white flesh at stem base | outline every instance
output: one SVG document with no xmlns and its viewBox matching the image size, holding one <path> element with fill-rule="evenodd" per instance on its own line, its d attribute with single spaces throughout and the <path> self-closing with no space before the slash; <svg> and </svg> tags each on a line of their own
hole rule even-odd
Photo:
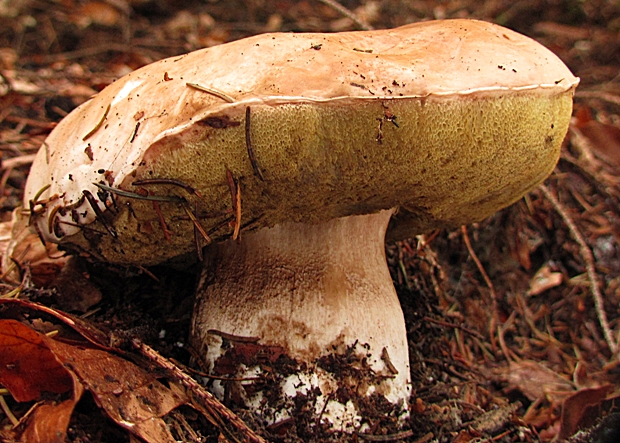
<svg viewBox="0 0 620 443">
<path fill-rule="evenodd" d="M 265 406 L 264 394 L 247 394 L 247 390 L 239 389 L 246 404 L 272 423 L 291 415 L 291 398 L 298 394 L 307 394 L 311 388 L 319 388 L 321 393 L 316 399 L 316 411 L 321 420 L 331 422 L 333 429 L 348 431 L 359 428 L 364 421 L 355 399 L 339 402 L 336 390 L 343 387 L 361 397 L 378 394 L 391 403 L 402 406 L 403 418 L 407 413 L 408 398 L 411 391 L 406 332 L 403 314 L 386 263 L 384 237 L 393 210 L 386 210 L 376 214 L 344 217 L 315 225 L 291 223 L 247 234 L 238 242 L 229 241 L 206 249 L 203 273 L 198 286 L 191 336 L 192 346 L 201 353 L 209 370 L 213 372 L 224 353 L 242 337 L 256 344 L 275 347 L 300 364 L 300 371 L 282 378 L 280 385 L 282 400 L 279 405 Z M 361 381 L 326 371 L 317 361 L 331 354 L 341 355 L 357 353 L 357 366 L 369 368 L 375 379 Z M 235 372 L 226 376 L 249 379 L 263 375 L 261 365 L 249 366 L 240 362 Z M 223 384 L 220 380 L 212 386 L 223 395 Z"/>
</svg>

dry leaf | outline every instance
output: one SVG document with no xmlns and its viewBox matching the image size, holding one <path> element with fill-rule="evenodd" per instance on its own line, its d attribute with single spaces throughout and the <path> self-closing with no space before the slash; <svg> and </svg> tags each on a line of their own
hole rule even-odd
<svg viewBox="0 0 620 443">
<path fill-rule="evenodd" d="M 58 251 L 57 245 L 51 243 L 44 245 L 38 235 L 28 229 L 28 218 L 22 214 L 22 208 L 18 208 L 12 212 L 12 219 L 5 226 L 11 226 L 11 236 L 3 252 L 2 263 L 2 271 L 7 272 L 15 264 L 11 272 L 5 277 L 7 281 L 17 284 L 21 282 L 20 270 L 26 266 L 30 267 L 31 276 L 34 284 L 41 287 L 50 284 L 57 276 L 69 257 Z"/>
<path fill-rule="evenodd" d="M 9 390 L 15 400 L 21 402 L 36 400 L 40 398 L 43 392 L 49 392 L 59 394 L 69 391 L 73 385 L 72 379 L 68 372 L 56 359 L 51 350 L 47 347 L 44 336 L 15 320 L 0 320 L 0 368 L 0 383 Z"/>
<path fill-rule="evenodd" d="M 583 135 L 588 138 L 592 147 L 595 151 L 595 154 L 620 169 L 620 128 L 612 125 L 602 123 L 595 120 L 592 120 L 579 127 Z"/>
<path fill-rule="evenodd" d="M 118 10 L 108 3 L 96 1 L 91 1 L 80 6 L 75 13 L 70 16 L 71 21 L 80 27 L 85 28 L 92 24 L 109 27 L 116 26 L 120 21 L 122 17 L 121 13 Z"/>
<path fill-rule="evenodd" d="M 563 281 L 563 274 L 560 272 L 554 272 L 552 271 L 549 263 L 545 263 L 536 273 L 530 282 L 530 288 L 527 293 L 528 295 L 533 296 L 540 294 L 547 290 L 560 285 Z"/>
<path fill-rule="evenodd" d="M 30 414 L 25 417 L 24 424 L 15 429 L 15 439 L 30 443 L 64 443 L 68 425 L 75 405 L 82 395 L 83 388 L 74 376 L 56 359 L 54 354 L 47 345 L 48 338 L 16 320 L 0 320 L 0 384 L 7 388 L 15 400 L 22 402 L 40 399 L 45 392 L 60 394 L 73 389 L 73 397 L 59 403 L 51 400 L 42 401 L 33 407 Z"/>
<path fill-rule="evenodd" d="M 0 320 L 0 347 L 3 351 L 0 355 L 0 383 L 6 387 L 17 401 L 29 401 L 41 399 L 43 392 L 64 393 L 74 388 L 73 398 L 59 403 L 43 402 L 36 406 L 33 413 L 27 419 L 27 424 L 23 433 L 26 442 L 62 442 L 74 407 L 84 388 L 89 390 L 98 405 L 120 426 L 149 443 L 175 443 L 162 417 L 188 400 L 179 388 L 174 390 L 165 386 L 152 375 L 136 365 L 108 351 L 89 347 L 87 343 L 81 346 L 70 345 L 50 338 L 15 320 Z"/>
<path fill-rule="evenodd" d="M 508 367 L 501 368 L 498 374 L 500 378 L 508 383 L 508 390 L 520 390 L 529 400 L 534 401 L 544 397 L 549 398 L 553 402 L 559 402 L 575 389 L 573 384 L 554 371 L 535 361 L 523 360 L 524 361 L 510 363 Z"/>
<path fill-rule="evenodd" d="M 73 411 L 83 392 L 83 388 L 80 383 L 75 380 L 73 397 L 59 403 L 48 401 L 37 404 L 33 411 L 27 418 L 25 427 L 22 433 L 16 435 L 21 441 L 29 443 L 65 443 L 66 434 Z"/>
<path fill-rule="evenodd" d="M 587 140 L 597 156 L 619 168 L 620 168 L 620 128 L 609 124 L 603 123 L 593 119 L 590 108 L 583 105 L 576 108 L 575 117 L 576 126 Z"/>
<path fill-rule="evenodd" d="M 92 324 L 80 318 L 52 308 L 26 300 L 18 299 L 12 299 L 0 298 L 0 305 L 11 305 L 21 310 L 39 313 L 44 313 L 53 317 L 60 321 L 80 335 L 90 343 L 102 349 L 113 351 L 114 349 L 107 346 L 108 338 L 106 334 L 93 326 Z"/>
<path fill-rule="evenodd" d="M 85 387 L 91 391 L 95 400 L 117 424 L 150 443 L 174 443 L 175 439 L 171 435 L 162 417 L 175 408 L 185 403 L 187 399 L 182 395 L 169 389 L 144 370 L 132 363 L 106 351 L 69 345 L 55 340 L 48 340 L 48 344 L 60 361 L 71 367 Z"/>
<path fill-rule="evenodd" d="M 613 385 L 607 385 L 597 388 L 593 388 L 583 389 L 566 398 L 563 403 L 561 419 L 561 426 L 557 437 L 562 440 L 571 436 L 580 429 L 592 426 L 598 414 L 593 417 L 588 414 L 589 410 L 594 406 L 600 406 L 607 396 L 613 389 Z"/>
</svg>

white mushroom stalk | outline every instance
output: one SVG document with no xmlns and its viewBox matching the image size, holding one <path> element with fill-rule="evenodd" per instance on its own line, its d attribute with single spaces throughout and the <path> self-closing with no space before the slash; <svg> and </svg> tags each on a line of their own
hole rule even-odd
<svg viewBox="0 0 620 443">
<path fill-rule="evenodd" d="M 205 266 L 198 289 L 191 341 L 203 351 L 208 368 L 226 380 L 215 383 L 227 400 L 250 407 L 273 424 L 295 414 L 305 398 L 319 423 L 346 431 L 364 426 L 368 402 L 389 405 L 398 424 L 406 417 L 410 383 L 404 323 L 386 267 L 382 248 L 386 227 L 388 239 L 400 239 L 434 229 L 477 221 L 520 198 L 553 170 L 570 119 L 573 93 L 578 81 L 555 55 L 529 38 L 493 24 L 465 19 L 414 24 L 390 30 L 328 34 L 265 34 L 154 63 L 120 79 L 66 117 L 49 136 L 35 160 L 25 193 L 25 204 L 31 209 L 33 224 L 42 238 L 101 261 L 146 266 L 184 257 L 204 258 Z"/>
<path fill-rule="evenodd" d="M 295 405 L 295 396 L 300 393 L 308 397 L 315 414 L 338 429 L 352 431 L 361 425 L 359 409 L 370 408 L 369 395 L 379 396 L 394 404 L 390 411 L 396 418 L 407 413 L 407 400 L 411 390 L 406 333 L 403 315 L 386 263 L 384 239 L 392 211 L 386 210 L 376 214 L 344 217 L 318 224 L 283 224 L 246 235 L 241 242 L 226 242 L 209 249 L 198 291 L 201 295 L 195 311 L 192 335 L 214 375 L 231 379 L 246 379 L 235 395 L 241 395 L 246 403 L 255 405 L 265 419 L 275 422 L 289 415 L 298 415 L 306 405 Z M 230 384 L 217 380 L 214 385 L 223 398 Z M 283 390 L 274 402 L 274 393 Z M 269 377 L 264 377 L 267 366 Z M 329 355 L 338 357 L 330 361 Z"/>
</svg>

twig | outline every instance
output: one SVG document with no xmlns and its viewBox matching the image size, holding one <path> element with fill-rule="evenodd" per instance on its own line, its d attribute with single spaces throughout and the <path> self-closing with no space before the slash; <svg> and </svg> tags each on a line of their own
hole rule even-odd
<svg viewBox="0 0 620 443">
<path fill-rule="evenodd" d="M 183 208 L 191 221 L 194 225 L 194 238 L 196 249 L 197 255 L 200 262 L 202 262 L 203 257 L 202 255 L 201 236 L 206 241 L 206 245 L 210 244 L 212 241 L 192 211 L 187 205 L 183 205 Z M 198 211 L 197 204 L 196 205 L 196 212 Z"/>
<path fill-rule="evenodd" d="M 24 165 L 31 164 L 34 160 L 37 154 L 31 154 L 27 155 L 22 155 L 15 157 L 7 159 L 2 159 L 2 169 L 4 170 L 13 169 Z"/>
<path fill-rule="evenodd" d="M 407 430 L 393 434 L 383 435 L 373 435 L 360 433 L 356 434 L 362 439 L 374 442 L 386 442 L 400 440 L 410 437 L 414 434 L 412 430 Z M 422 441 L 427 441 L 431 439 L 429 438 Z M 432 433 L 431 436 L 432 439 Z"/>
<path fill-rule="evenodd" d="M 152 204 L 155 211 L 158 217 L 159 222 L 165 238 L 167 242 L 171 242 L 171 233 L 167 225 L 159 204 L 157 201 L 153 201 Z"/>
<path fill-rule="evenodd" d="M 46 54 L 48 55 L 37 54 L 36 60 L 36 64 L 51 64 L 58 61 L 71 60 L 86 57 L 92 57 L 109 52 L 132 53 L 139 49 L 140 52 L 158 58 L 162 58 L 161 54 L 157 52 L 143 48 L 136 48 L 136 47 L 123 44 L 117 44 L 109 42 L 104 42 L 106 43 L 97 46 L 84 48 L 73 51 L 69 51 L 55 54 Z M 24 64 L 35 62 L 35 58 L 31 56 L 23 60 Z"/>
<path fill-rule="evenodd" d="M 615 341 L 612 334 L 604 307 L 604 302 L 599 287 L 598 278 L 595 269 L 593 253 L 588 246 L 584 238 L 576 226 L 555 195 L 546 186 L 541 184 L 539 188 L 544 195 L 551 203 L 566 224 L 571 234 L 580 247 L 580 252 L 585 263 L 588 277 L 590 281 L 591 290 L 594 301 L 598 319 L 602 329 L 609 348 L 613 355 L 617 357 L 618 351 L 618 345 Z"/>
<path fill-rule="evenodd" d="M 188 184 L 179 180 L 166 178 L 153 178 L 151 179 L 139 180 L 132 182 L 132 186 L 158 185 L 173 185 L 179 187 L 196 196 L 199 198 L 203 198 L 199 191 Z"/>
<path fill-rule="evenodd" d="M 471 335 L 481 340 L 484 340 L 484 337 L 479 332 L 461 325 L 448 322 L 444 321 L 437 320 L 427 316 L 424 316 L 423 319 L 428 322 L 436 324 L 441 326 L 453 328 L 458 329 Z"/>
<path fill-rule="evenodd" d="M 232 205 L 233 211 L 235 215 L 235 224 L 232 239 L 236 241 L 239 237 L 240 230 L 241 226 L 241 194 L 240 185 L 234 177 L 231 171 L 227 169 L 226 171 L 228 184 L 231 195 L 232 201 Z"/>
<path fill-rule="evenodd" d="M 432 432 L 428 432 L 428 433 L 413 442 L 414 443 L 425 443 L 429 441 L 434 438 L 434 434 Z"/>
<path fill-rule="evenodd" d="M 373 30 L 373 27 L 366 23 L 362 20 L 352 11 L 348 9 L 339 3 L 335 0 L 319 0 L 319 1 L 341 13 L 344 16 L 352 20 L 360 29 L 368 31 L 369 30 Z"/>
<path fill-rule="evenodd" d="M 610 93 L 602 91 L 577 91 L 575 96 L 581 98 L 597 98 L 608 102 L 616 105 L 620 105 L 620 96 Z"/>
<path fill-rule="evenodd" d="M 108 223 L 106 219 L 95 198 L 89 190 L 83 190 L 82 192 L 87 201 L 95 213 L 96 217 L 100 222 L 112 236 L 112 237 L 117 238 L 118 236 L 113 226 Z"/>
<path fill-rule="evenodd" d="M 260 168 L 256 160 L 251 139 L 251 108 L 247 105 L 245 112 L 245 137 L 247 153 L 251 163 L 253 169 L 255 174 L 259 177 L 261 181 L 264 181 L 264 177 Z"/>
<path fill-rule="evenodd" d="M 159 366 L 171 372 L 175 378 L 191 391 L 193 394 L 204 402 L 204 406 L 221 424 L 225 424 L 226 421 L 234 427 L 238 431 L 245 442 L 252 443 L 267 443 L 263 438 L 258 435 L 252 430 L 235 414 L 215 398 L 212 394 L 207 391 L 190 376 L 182 371 L 147 345 L 137 340 L 133 340 L 131 344 L 145 356 Z"/>
<path fill-rule="evenodd" d="M 2 169 L 4 172 L 0 180 L 0 196 L 4 195 L 6 184 L 11 174 L 15 168 L 21 166 L 25 165 L 30 164 L 34 161 L 36 154 L 30 155 L 24 155 L 8 159 L 2 161 Z"/>
<path fill-rule="evenodd" d="M 8 115 L 4 119 L 10 122 L 23 124 L 34 127 L 38 128 L 47 129 L 52 129 L 56 127 L 57 123 L 55 122 L 44 122 L 36 120 L 23 117 Z"/>
<path fill-rule="evenodd" d="M 256 343 L 260 341 L 260 337 L 246 336 L 240 336 L 213 329 L 208 329 L 207 333 L 219 336 L 223 339 L 230 341 L 234 343 Z"/>
<path fill-rule="evenodd" d="M 92 183 L 96 186 L 101 189 L 115 194 L 121 196 L 135 199 L 139 200 L 158 201 L 164 202 L 185 203 L 186 201 L 184 198 L 176 196 L 166 196 L 144 195 L 122 190 L 118 188 L 114 188 L 100 183 Z"/>
<path fill-rule="evenodd" d="M 498 308 L 497 295 L 492 282 L 472 247 L 467 230 L 467 228 L 464 224 L 461 228 L 463 239 L 470 255 L 484 279 L 487 286 L 489 288 L 492 300 L 492 308 L 493 310 L 491 320 L 489 326 L 489 334 L 492 346 L 494 350 L 496 349 L 495 330 L 497 324 Z"/>
</svg>

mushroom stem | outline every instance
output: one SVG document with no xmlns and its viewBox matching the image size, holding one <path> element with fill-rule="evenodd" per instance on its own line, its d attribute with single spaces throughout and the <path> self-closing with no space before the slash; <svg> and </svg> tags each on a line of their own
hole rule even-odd
<svg viewBox="0 0 620 443">
<path fill-rule="evenodd" d="M 300 398 L 311 403 L 313 418 L 333 429 L 351 432 L 363 425 L 369 408 L 388 407 L 397 421 L 406 417 L 410 383 L 407 341 L 403 314 L 386 263 L 384 237 L 393 209 L 374 214 L 345 217 L 314 225 L 290 223 L 244 235 L 241 242 L 228 242 L 207 248 L 204 268 L 198 287 L 191 337 L 193 346 L 204 356 L 208 369 L 214 376 L 235 379 L 234 383 L 216 380 L 212 387 L 220 396 L 253 409 L 268 422 L 275 423 L 287 417 L 296 417 L 308 406 L 301 406 Z"/>
</svg>

